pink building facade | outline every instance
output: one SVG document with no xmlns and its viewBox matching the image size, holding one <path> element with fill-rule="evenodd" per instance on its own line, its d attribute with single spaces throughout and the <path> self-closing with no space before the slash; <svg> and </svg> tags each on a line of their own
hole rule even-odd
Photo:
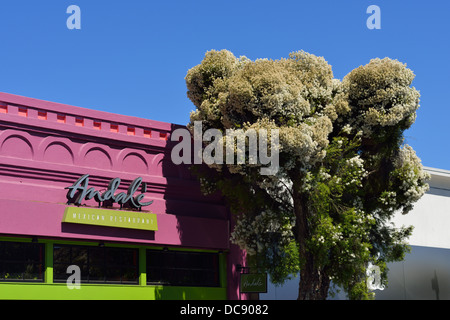
<svg viewBox="0 0 450 320">
<path fill-rule="evenodd" d="M 175 143 L 170 140 L 171 131 L 181 126 L 172 124 L 87 109 L 8 94 L 0 92 L 0 298 L 22 299 L 246 299 L 245 295 L 239 293 L 239 273 L 236 266 L 245 264 L 245 254 L 229 242 L 231 220 L 229 211 L 221 197 L 202 196 L 197 180 L 184 165 L 174 165 L 170 159 L 171 149 Z M 89 187 L 101 194 L 109 190 L 111 194 L 123 192 L 124 197 L 138 177 L 142 182 L 132 196 L 143 194 L 140 199 L 142 203 L 152 203 L 136 210 L 116 202 L 82 198 L 79 206 L 68 200 L 68 188 L 84 175 L 89 175 Z M 115 219 L 129 219 L 129 214 L 138 214 L 155 218 L 156 228 L 135 228 L 125 225 L 114 226 L 94 221 L 104 219 L 103 213 L 115 215 Z M 68 207 L 81 210 L 77 221 L 63 220 Z M 80 286 L 73 288 L 77 275 L 66 268 L 72 265 L 79 267 Z M 121 179 L 118 187 L 111 191 L 108 184 L 115 178 Z M 85 209 L 94 209 L 90 222 L 86 222 Z"/>
</svg>

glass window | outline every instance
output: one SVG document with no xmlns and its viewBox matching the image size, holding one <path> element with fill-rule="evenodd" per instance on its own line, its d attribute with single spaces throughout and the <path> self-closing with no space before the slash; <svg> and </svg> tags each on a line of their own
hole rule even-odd
<svg viewBox="0 0 450 320">
<path fill-rule="evenodd" d="M 44 261 L 45 257 L 44 252 L 45 248 L 44 244 L 20 242 L 0 242 L 0 281 L 44 281 Z"/>
<path fill-rule="evenodd" d="M 138 249 L 128 248 L 100 247 L 88 246 L 54 245 L 54 282 L 65 282 L 70 275 L 66 272 L 69 265 L 77 265 L 80 269 L 82 283 L 100 283 L 123 284 L 137 284 L 139 271 L 138 268 Z"/>
<path fill-rule="evenodd" d="M 158 284 L 178 286 L 203 286 L 212 287 L 220 285 L 219 272 L 219 256 L 215 253 L 191 252 L 179 251 L 147 250 L 147 259 L 146 263 L 147 267 L 147 282 L 150 284 Z"/>
</svg>

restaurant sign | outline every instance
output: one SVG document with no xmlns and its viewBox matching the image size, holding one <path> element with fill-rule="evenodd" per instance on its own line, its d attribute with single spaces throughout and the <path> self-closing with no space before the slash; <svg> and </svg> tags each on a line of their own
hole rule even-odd
<svg viewBox="0 0 450 320">
<path fill-rule="evenodd" d="M 146 230 L 154 231 L 158 230 L 156 214 L 132 211 L 124 211 L 92 208 L 80 207 L 66 207 L 62 222 L 69 223 L 83 224 L 101 226 L 124 228 Z"/>
<path fill-rule="evenodd" d="M 147 190 L 147 184 L 142 182 L 142 178 L 140 177 L 135 179 L 130 185 L 126 193 L 122 192 L 116 193 L 121 181 L 120 178 L 115 178 L 110 181 L 107 189 L 103 192 L 97 191 L 93 187 L 89 187 L 89 175 L 86 174 L 81 177 L 71 186 L 64 188 L 69 190 L 66 196 L 68 201 L 67 204 L 81 205 L 83 200 L 88 200 L 93 199 L 98 202 L 100 207 L 101 203 L 106 201 L 119 204 L 122 209 L 122 205 L 127 205 L 131 208 L 141 210 L 141 206 L 147 206 L 153 203 L 153 201 L 143 202 L 144 194 Z M 135 195 L 138 191 L 140 187 L 142 192 Z"/>
<path fill-rule="evenodd" d="M 267 291 L 267 274 L 265 273 L 254 273 L 256 274 L 248 273 L 244 273 L 240 275 L 240 292 L 243 293 L 266 293 Z"/>
</svg>

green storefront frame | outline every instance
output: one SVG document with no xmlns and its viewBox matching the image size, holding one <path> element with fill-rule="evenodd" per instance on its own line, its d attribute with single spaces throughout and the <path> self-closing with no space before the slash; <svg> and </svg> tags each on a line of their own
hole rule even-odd
<svg viewBox="0 0 450 320">
<path fill-rule="evenodd" d="M 38 242 L 45 244 L 45 273 L 43 282 L 0 282 L 0 299 L 4 300 L 7 299 L 13 300 L 17 299 L 34 300 L 128 300 L 221 300 L 227 299 L 226 253 L 209 250 L 176 248 L 177 251 L 202 252 L 214 252 L 219 254 L 219 265 L 220 287 L 189 287 L 173 286 L 151 285 L 147 284 L 146 267 L 146 249 L 163 249 L 163 247 L 119 244 L 105 242 L 105 246 L 129 248 L 139 248 L 139 283 L 135 285 L 99 284 L 82 283 L 79 289 L 69 289 L 65 283 L 54 283 L 53 278 L 53 246 L 57 244 L 82 245 L 85 246 L 98 246 L 99 242 L 64 241 L 44 239 L 38 239 Z M 31 242 L 31 238 L 20 238 L 0 237 L 0 241 Z"/>
</svg>

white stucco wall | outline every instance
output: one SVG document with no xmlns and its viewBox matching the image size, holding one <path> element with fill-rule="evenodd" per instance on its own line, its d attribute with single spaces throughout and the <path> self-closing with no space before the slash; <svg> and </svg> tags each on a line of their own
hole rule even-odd
<svg viewBox="0 0 450 320">
<path fill-rule="evenodd" d="M 430 186 L 430 190 L 414 205 L 414 209 L 409 213 L 405 215 L 399 214 L 395 217 L 393 221 L 397 226 L 404 225 L 413 225 L 414 229 L 413 233 L 409 240 L 409 245 L 432 247 L 450 249 L 450 171 L 431 168 L 425 168 L 431 175 Z"/>
</svg>

